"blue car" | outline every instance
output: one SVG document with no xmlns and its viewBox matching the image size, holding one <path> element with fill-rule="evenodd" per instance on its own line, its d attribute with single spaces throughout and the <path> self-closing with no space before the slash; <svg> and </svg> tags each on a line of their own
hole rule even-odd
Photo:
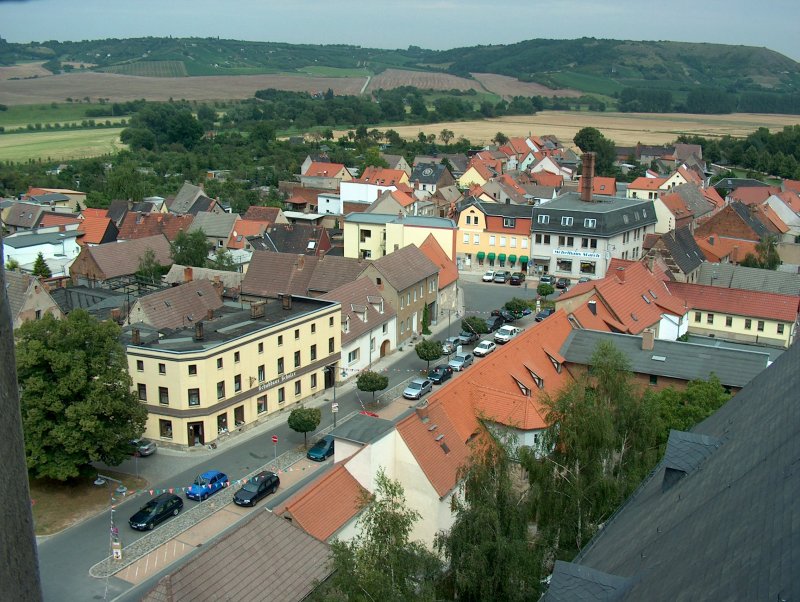
<svg viewBox="0 0 800 602">
<path fill-rule="evenodd" d="M 198 501 L 203 501 L 229 484 L 229 479 L 224 473 L 215 470 L 211 470 L 198 475 L 186 493 L 186 498 Z"/>
<path fill-rule="evenodd" d="M 315 461 L 322 462 L 334 454 L 334 440 L 331 435 L 327 435 L 318 441 L 308 450 L 307 455 L 308 458 Z"/>
</svg>

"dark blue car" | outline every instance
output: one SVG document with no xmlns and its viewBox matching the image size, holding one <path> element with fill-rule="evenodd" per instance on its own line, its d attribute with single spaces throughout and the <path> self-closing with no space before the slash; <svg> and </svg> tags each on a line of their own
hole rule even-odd
<svg viewBox="0 0 800 602">
<path fill-rule="evenodd" d="M 229 479 L 224 473 L 215 470 L 211 470 L 198 475 L 186 493 L 186 498 L 198 501 L 203 501 L 229 484 Z"/>
<path fill-rule="evenodd" d="M 312 460 L 322 462 L 334 454 L 334 440 L 331 435 L 327 435 L 315 443 L 307 452 L 307 457 Z"/>
</svg>

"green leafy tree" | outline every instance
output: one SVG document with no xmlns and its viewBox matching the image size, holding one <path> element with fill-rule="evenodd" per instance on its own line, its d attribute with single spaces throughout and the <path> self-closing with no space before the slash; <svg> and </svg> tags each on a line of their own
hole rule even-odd
<svg viewBox="0 0 800 602">
<path fill-rule="evenodd" d="M 6 263 L 6 269 L 10 271 L 12 271 L 19 270 L 20 266 L 19 262 L 14 258 L 9 258 Z"/>
<path fill-rule="evenodd" d="M 780 265 L 781 261 L 777 251 L 777 242 L 775 236 L 767 236 L 756 245 L 755 254 L 749 253 L 746 256 L 741 265 L 748 267 L 754 267 L 763 269 L 774 270 Z"/>
<path fill-rule="evenodd" d="M 290 428 L 296 432 L 304 433 L 304 447 L 307 447 L 307 433 L 316 430 L 321 421 L 321 410 L 318 408 L 310 408 L 300 407 L 292 410 L 288 418 L 287 423 Z"/>
<path fill-rule="evenodd" d="M 17 374 L 20 387 L 27 465 L 33 477 L 44 477 L 63 481 L 91 473 L 91 462 L 99 461 L 112 465 L 119 464 L 130 452 L 129 441 L 142 435 L 148 412 L 131 390 L 132 382 L 128 372 L 125 349 L 119 342 L 120 328 L 111 321 L 100 321 L 79 308 L 69 313 L 65 319 L 57 320 L 47 313 L 41 320 L 26 322 L 17 332 Z"/>
<path fill-rule="evenodd" d="M 451 130 L 445 128 L 440 132 L 439 137 L 444 145 L 448 145 L 454 137 L 454 132 Z"/>
<path fill-rule="evenodd" d="M 180 230 L 171 243 L 171 255 L 174 263 L 186 266 L 201 267 L 205 267 L 211 246 L 201 228 L 190 233 Z"/>
<path fill-rule="evenodd" d="M 489 331 L 486 320 L 478 316 L 469 316 L 462 319 L 461 327 L 463 331 L 472 332 L 480 335 L 488 333 Z"/>
<path fill-rule="evenodd" d="M 365 494 L 361 501 L 362 512 L 357 522 L 358 535 L 350 541 L 335 540 L 331 545 L 332 557 L 331 561 L 332 575 L 313 596 L 315 600 L 360 602 L 421 600 L 435 600 L 435 584 L 441 568 L 440 561 L 421 543 L 410 540 L 411 530 L 421 514 L 407 507 L 403 488 L 400 483 L 387 477 L 382 468 L 376 476 L 375 497 Z"/>
<path fill-rule="evenodd" d="M 217 249 L 214 258 L 207 260 L 207 267 L 214 269 L 234 272 L 238 271 L 238 267 L 234 260 L 230 251 L 223 249 Z"/>
<path fill-rule="evenodd" d="M 537 287 L 537 294 L 541 297 L 546 297 L 553 294 L 555 292 L 555 288 L 550 284 L 544 283 L 540 283 Z"/>
<path fill-rule="evenodd" d="M 605 137 L 598 129 L 591 127 L 585 127 L 578 131 L 573 140 L 583 153 L 592 152 L 596 153 L 595 164 L 595 171 L 597 175 L 602 175 L 609 176 L 614 174 L 614 168 L 613 164 L 616 158 L 616 148 L 613 142 Z"/>
<path fill-rule="evenodd" d="M 493 140 L 497 145 L 503 145 L 507 143 L 508 142 L 508 138 L 505 134 L 501 132 L 497 132 L 494 137 Z"/>
<path fill-rule="evenodd" d="M 135 275 L 145 282 L 153 284 L 159 281 L 164 272 L 164 267 L 160 265 L 156 259 L 154 249 L 148 248 L 140 259 L 139 262 L 139 268 Z"/>
<path fill-rule="evenodd" d="M 530 308 L 528 301 L 520 298 L 514 297 L 506 302 L 504 305 L 505 309 L 506 309 L 516 315 L 522 315 L 525 309 Z"/>
<path fill-rule="evenodd" d="M 454 495 L 452 505 L 456 518 L 449 531 L 439 533 L 436 538 L 436 548 L 445 559 L 447 567 L 440 592 L 440 598 L 460 600 L 489 600 L 522 601 L 537 599 L 540 585 L 541 551 L 534 548 L 529 531 L 530 516 L 529 489 L 517 465 L 509 456 L 510 445 L 495 439 L 484 429 L 472 446 L 471 458 L 460 474 L 463 484 L 460 494 Z"/>
<path fill-rule="evenodd" d="M 422 341 L 415 345 L 415 351 L 420 359 L 427 362 L 427 368 L 429 369 L 431 361 L 435 361 L 442 357 L 443 353 L 441 342 L 429 339 L 423 339 Z"/>
<path fill-rule="evenodd" d="M 38 277 L 43 278 L 48 278 L 52 277 L 52 273 L 44 258 L 43 253 L 39 252 L 34 263 L 33 270 L 33 274 Z"/>
<path fill-rule="evenodd" d="M 373 371 L 366 370 L 360 373 L 357 379 L 356 386 L 359 391 L 368 392 L 372 392 L 372 400 L 374 401 L 375 392 L 385 390 L 388 386 L 389 380 L 387 376 L 379 374 Z"/>
<path fill-rule="evenodd" d="M 663 430 L 660 443 L 665 445 L 670 429 L 685 431 L 690 429 L 713 413 L 730 399 L 730 395 L 721 384 L 717 376 L 713 375 L 707 380 L 691 381 L 684 390 L 677 390 L 670 387 L 662 390 L 655 394 L 657 401 L 663 426 Z"/>
<path fill-rule="evenodd" d="M 427 305 L 425 305 L 423 310 L 422 325 L 422 334 L 426 335 L 430 335 L 431 333 L 429 326 L 430 322 L 429 309 Z"/>
</svg>

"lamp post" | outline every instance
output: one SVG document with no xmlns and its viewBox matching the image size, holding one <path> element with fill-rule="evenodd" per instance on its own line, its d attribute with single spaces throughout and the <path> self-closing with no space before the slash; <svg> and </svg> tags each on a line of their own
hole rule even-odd
<svg viewBox="0 0 800 602">
<path fill-rule="evenodd" d="M 107 481 L 111 481 L 118 484 L 117 488 L 110 494 L 110 547 L 112 551 L 112 556 L 114 560 L 122 560 L 122 543 L 119 535 L 119 531 L 115 524 L 114 513 L 115 511 L 113 502 L 116 501 L 113 494 L 124 495 L 127 489 L 120 480 L 104 475 L 98 474 L 95 484 L 100 485 Z"/>
</svg>

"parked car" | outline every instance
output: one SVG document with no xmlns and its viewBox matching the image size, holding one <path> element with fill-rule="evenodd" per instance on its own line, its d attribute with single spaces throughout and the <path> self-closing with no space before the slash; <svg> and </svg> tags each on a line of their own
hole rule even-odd
<svg viewBox="0 0 800 602">
<path fill-rule="evenodd" d="M 548 284 L 553 285 L 554 283 L 554 278 L 547 274 L 545 274 L 539 277 L 539 284 Z"/>
<path fill-rule="evenodd" d="M 508 342 L 518 335 L 521 331 L 520 328 L 508 325 L 504 325 L 495 333 L 494 337 L 494 341 L 499 344 L 504 344 Z"/>
<path fill-rule="evenodd" d="M 223 488 L 229 485 L 229 478 L 223 473 L 216 470 L 210 470 L 197 476 L 186 492 L 186 498 L 198 501 L 203 501 Z"/>
<path fill-rule="evenodd" d="M 460 344 L 465 345 L 474 343 L 478 341 L 480 337 L 477 333 L 466 331 L 461 331 L 459 335 Z"/>
<path fill-rule="evenodd" d="M 562 277 L 557 280 L 555 287 L 559 289 L 566 289 L 570 286 L 571 282 L 569 278 Z"/>
<path fill-rule="evenodd" d="M 236 505 L 243 506 L 255 506 L 260 499 L 276 492 L 280 484 L 280 478 L 273 472 L 266 471 L 258 474 L 246 481 L 244 485 L 233 495 L 233 500 Z"/>
<path fill-rule="evenodd" d="M 585 277 L 579 277 L 578 283 L 590 282 L 588 281 L 592 280 L 588 277 L 583 276 Z"/>
<path fill-rule="evenodd" d="M 499 311 L 497 316 L 493 315 L 489 318 L 486 319 L 486 324 L 489 332 L 491 333 L 495 331 L 501 327 L 505 322 L 502 317 L 499 317 Z"/>
<path fill-rule="evenodd" d="M 518 316 L 512 312 L 506 309 L 500 310 L 500 317 L 503 319 L 504 323 L 510 323 L 516 321 L 518 318 Z"/>
<path fill-rule="evenodd" d="M 554 308 L 545 308 L 536 314 L 535 319 L 536 322 L 540 322 L 551 315 L 555 312 Z"/>
<path fill-rule="evenodd" d="M 525 280 L 526 276 L 523 272 L 512 272 L 510 279 L 510 285 L 518 285 L 522 284 Z"/>
<path fill-rule="evenodd" d="M 494 280 L 495 272 L 494 270 L 487 270 L 482 277 L 483 282 L 491 282 Z"/>
<path fill-rule="evenodd" d="M 496 344 L 489 340 L 483 340 L 474 348 L 473 353 L 477 356 L 482 357 L 487 355 L 492 352 L 496 350 Z"/>
<path fill-rule="evenodd" d="M 163 493 L 151 499 L 134 514 L 129 520 L 130 527 L 137 530 L 152 530 L 159 523 L 171 516 L 177 516 L 182 509 L 184 504 L 182 499 L 176 495 L 168 493 Z"/>
<path fill-rule="evenodd" d="M 495 272 L 494 281 L 496 283 L 506 283 L 510 276 L 510 272 L 503 270 Z"/>
<path fill-rule="evenodd" d="M 449 366 L 455 371 L 461 371 L 473 363 L 475 357 L 470 353 L 459 353 L 454 356 L 449 362 Z"/>
<path fill-rule="evenodd" d="M 432 389 L 432 381 L 426 378 L 414 378 L 403 391 L 403 397 L 407 399 L 412 399 L 419 400 L 424 394 L 429 393 Z"/>
<path fill-rule="evenodd" d="M 456 351 L 457 346 L 461 344 L 460 337 L 456 336 L 452 337 L 448 337 L 442 344 L 442 349 L 444 354 L 449 355 Z"/>
<path fill-rule="evenodd" d="M 334 438 L 330 435 L 326 435 L 312 446 L 307 453 L 307 458 L 312 460 L 321 462 L 324 461 L 334 453 Z"/>
<path fill-rule="evenodd" d="M 139 456 L 144 457 L 149 456 L 156 452 L 157 447 L 155 442 L 145 438 L 130 440 L 130 453 L 135 456 Z"/>
<path fill-rule="evenodd" d="M 436 366 L 429 371 L 427 376 L 433 383 L 437 384 L 441 384 L 452 376 L 453 370 L 449 365 L 445 364 L 440 365 Z"/>
</svg>

